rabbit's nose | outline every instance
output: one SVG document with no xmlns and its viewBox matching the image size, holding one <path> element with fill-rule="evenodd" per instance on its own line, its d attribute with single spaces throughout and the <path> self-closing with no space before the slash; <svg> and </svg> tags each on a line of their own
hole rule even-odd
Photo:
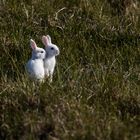
<svg viewBox="0 0 140 140">
<path fill-rule="evenodd" d="M 60 51 L 58 50 L 56 50 L 56 55 L 59 55 L 60 53 Z"/>
</svg>

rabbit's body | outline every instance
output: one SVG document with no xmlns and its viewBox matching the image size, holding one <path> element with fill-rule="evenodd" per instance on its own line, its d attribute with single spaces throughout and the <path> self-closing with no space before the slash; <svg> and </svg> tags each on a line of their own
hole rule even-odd
<svg viewBox="0 0 140 140">
<path fill-rule="evenodd" d="M 28 73 L 30 78 L 37 81 L 43 81 L 45 76 L 44 65 L 44 61 L 43 61 L 46 55 L 46 53 L 44 49 L 42 48 L 38 48 L 35 42 L 34 42 L 31 38 L 30 43 L 32 50 L 32 55 L 31 59 L 27 62 L 26 67 Z"/>
<path fill-rule="evenodd" d="M 56 59 L 55 56 L 59 55 L 60 51 L 59 53 L 59 48 L 54 44 L 51 43 L 51 39 L 49 35 L 45 36 L 43 36 L 42 39 L 42 41 L 45 46 L 46 56 L 44 61 L 44 65 L 45 75 L 46 76 L 50 78 L 50 82 L 52 82 L 52 79 L 56 63 Z"/>
<path fill-rule="evenodd" d="M 48 77 L 52 76 L 53 74 L 56 63 L 56 61 L 55 57 L 50 57 L 52 58 L 46 58 L 44 61 L 44 62 L 45 75 Z"/>
<path fill-rule="evenodd" d="M 26 66 L 27 68 L 28 74 L 29 72 L 29 76 L 32 80 L 33 79 L 41 81 L 44 79 L 45 73 L 43 65 L 44 67 L 44 63 L 42 59 L 34 59 L 36 60 L 30 59 L 27 64 Z"/>
</svg>

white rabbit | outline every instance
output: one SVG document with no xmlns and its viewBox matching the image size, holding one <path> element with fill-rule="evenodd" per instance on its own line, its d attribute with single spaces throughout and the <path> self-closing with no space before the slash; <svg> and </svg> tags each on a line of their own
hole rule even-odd
<svg viewBox="0 0 140 140">
<path fill-rule="evenodd" d="M 27 62 L 26 67 L 28 73 L 30 78 L 36 81 L 42 82 L 44 80 L 45 76 L 44 66 L 44 62 L 43 59 L 45 58 L 46 54 L 45 50 L 42 48 L 37 47 L 37 46 L 34 40 L 30 39 L 30 45 L 32 49 L 32 55 L 31 59 Z"/>
<path fill-rule="evenodd" d="M 44 62 L 45 76 L 49 77 L 50 82 L 52 82 L 53 72 L 54 74 L 54 69 L 56 64 L 56 60 L 55 56 L 59 55 L 60 52 L 58 47 L 54 44 L 52 44 L 51 39 L 51 38 L 48 34 L 47 36 L 43 36 L 42 39 L 43 44 L 45 45 L 46 55 Z"/>
</svg>

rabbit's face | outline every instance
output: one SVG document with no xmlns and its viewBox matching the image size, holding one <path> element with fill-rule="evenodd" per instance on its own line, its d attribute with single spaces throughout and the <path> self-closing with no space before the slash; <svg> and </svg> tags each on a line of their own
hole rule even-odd
<svg viewBox="0 0 140 140">
<path fill-rule="evenodd" d="M 46 57 L 51 57 L 59 55 L 60 52 L 58 47 L 54 44 L 51 42 L 51 38 L 48 34 L 47 36 L 43 36 L 42 39 L 42 41 L 45 46 L 46 53 Z"/>
<path fill-rule="evenodd" d="M 45 59 L 46 53 L 44 49 L 42 48 L 35 48 L 37 49 L 33 50 L 32 54 L 34 59 Z"/>
<path fill-rule="evenodd" d="M 34 40 L 30 39 L 30 45 L 32 49 L 32 59 L 44 59 L 46 55 L 46 51 L 42 48 L 38 48 Z"/>
<path fill-rule="evenodd" d="M 46 52 L 46 56 L 49 57 L 55 56 L 59 55 L 60 52 L 58 47 L 54 44 L 49 44 L 49 45 L 45 47 Z"/>
</svg>

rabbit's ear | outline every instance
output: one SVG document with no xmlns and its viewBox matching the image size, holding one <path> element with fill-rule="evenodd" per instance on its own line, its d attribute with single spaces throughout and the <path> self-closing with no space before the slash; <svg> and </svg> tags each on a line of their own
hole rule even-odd
<svg viewBox="0 0 140 140">
<path fill-rule="evenodd" d="M 51 44 L 51 39 L 50 35 L 45 36 L 48 38 L 49 44 Z"/>
<path fill-rule="evenodd" d="M 33 50 L 34 50 L 38 47 L 37 46 L 34 40 L 30 39 L 30 45 Z"/>
<path fill-rule="evenodd" d="M 42 43 L 46 46 L 50 45 L 49 44 L 49 41 L 47 37 L 48 36 L 42 36 Z"/>
</svg>

